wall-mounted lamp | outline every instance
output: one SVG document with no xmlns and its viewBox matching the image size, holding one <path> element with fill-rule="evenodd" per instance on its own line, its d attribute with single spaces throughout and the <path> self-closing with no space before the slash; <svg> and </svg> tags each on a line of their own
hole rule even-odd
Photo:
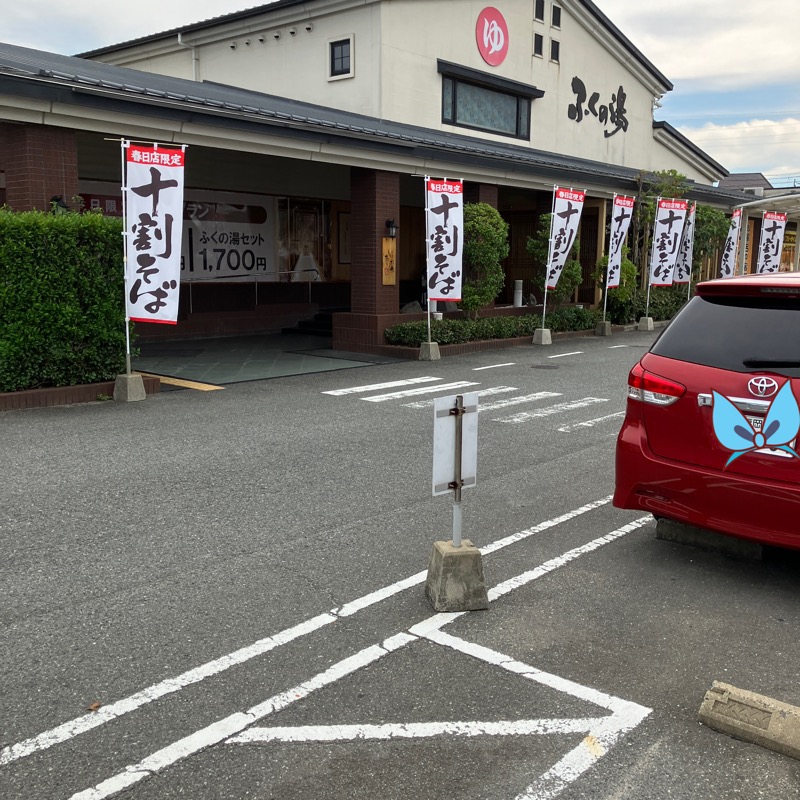
<svg viewBox="0 0 800 800">
<path fill-rule="evenodd" d="M 385 224 L 386 232 L 386 236 L 392 239 L 396 238 L 398 226 L 393 219 L 391 220 L 386 220 Z"/>
<path fill-rule="evenodd" d="M 265 41 L 265 36 L 263 35 L 259 35 L 258 38 L 259 43 L 262 43 L 262 45 Z"/>
<path fill-rule="evenodd" d="M 273 38 L 277 40 L 281 39 L 281 35 L 280 31 L 275 31 L 273 34 Z"/>
<path fill-rule="evenodd" d="M 311 22 L 307 22 L 304 27 L 307 32 L 311 32 L 313 29 L 313 25 Z"/>
<path fill-rule="evenodd" d="M 296 30 L 297 29 L 293 27 L 288 30 L 288 31 L 291 36 L 295 36 L 297 32 Z"/>
<path fill-rule="evenodd" d="M 237 47 L 237 43 L 235 42 L 231 42 L 229 45 L 230 49 L 235 50 Z"/>
</svg>

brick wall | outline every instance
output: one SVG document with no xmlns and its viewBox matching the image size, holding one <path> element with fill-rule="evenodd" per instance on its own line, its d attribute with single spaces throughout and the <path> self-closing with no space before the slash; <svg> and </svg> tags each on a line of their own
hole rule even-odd
<svg viewBox="0 0 800 800">
<path fill-rule="evenodd" d="M 35 210 L 49 210 L 53 196 L 61 196 L 68 205 L 72 203 L 72 198 L 78 194 L 78 171 L 76 137 L 74 131 L 46 126 L 3 123 L 0 127 L 0 170 L 4 170 L 6 179 L 5 202 L 14 210 L 20 211 Z"/>
<path fill-rule="evenodd" d="M 354 313 L 375 314 L 393 314 L 399 311 L 399 284 L 392 286 L 383 286 L 381 269 L 382 251 L 382 240 L 386 233 L 385 222 L 392 219 L 399 223 L 400 215 L 399 192 L 399 175 L 395 173 L 355 168 L 351 172 L 351 251 L 352 255 L 351 276 L 351 308 Z M 400 230 L 398 237 L 403 236 Z"/>
</svg>

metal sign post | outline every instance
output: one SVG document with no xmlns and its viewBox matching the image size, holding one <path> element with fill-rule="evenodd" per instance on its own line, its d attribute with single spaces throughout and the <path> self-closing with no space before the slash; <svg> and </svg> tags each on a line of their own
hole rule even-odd
<svg viewBox="0 0 800 800">
<path fill-rule="evenodd" d="M 462 490 L 476 486 L 478 401 L 478 392 L 463 395 L 435 398 L 434 403 L 434 446 L 432 490 L 434 496 L 453 492 L 452 542 L 438 541 L 434 543 L 429 564 L 425 593 L 437 612 L 456 612 L 485 609 L 489 606 L 480 552 L 469 539 L 462 540 Z"/>
<path fill-rule="evenodd" d="M 462 514 L 461 501 L 462 489 L 476 486 L 478 393 L 438 398 L 434 402 L 434 435 L 433 496 L 453 492 L 453 547 L 460 547 L 462 535 Z"/>
</svg>

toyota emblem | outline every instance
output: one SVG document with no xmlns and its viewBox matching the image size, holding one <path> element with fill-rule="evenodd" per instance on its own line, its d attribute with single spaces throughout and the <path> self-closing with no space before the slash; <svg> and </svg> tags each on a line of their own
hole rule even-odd
<svg viewBox="0 0 800 800">
<path fill-rule="evenodd" d="M 748 388 L 751 394 L 757 397 L 767 398 L 772 396 L 778 391 L 778 385 L 776 380 L 770 377 L 762 376 L 758 376 L 749 380 L 748 384 Z"/>
</svg>

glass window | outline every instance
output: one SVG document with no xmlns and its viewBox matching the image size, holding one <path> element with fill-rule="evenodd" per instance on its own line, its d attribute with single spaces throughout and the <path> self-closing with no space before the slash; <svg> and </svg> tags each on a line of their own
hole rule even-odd
<svg viewBox="0 0 800 800">
<path fill-rule="evenodd" d="M 561 7 L 554 5 L 552 9 L 552 15 L 551 19 L 553 27 L 560 28 L 561 26 Z"/>
<path fill-rule="evenodd" d="M 560 45 L 559 41 L 555 40 L 551 40 L 550 51 L 550 60 L 556 62 L 560 61 Z"/>
<path fill-rule="evenodd" d="M 539 57 L 543 57 L 543 41 L 544 37 L 540 34 L 534 34 L 534 46 L 533 51 L 534 55 Z"/>
<path fill-rule="evenodd" d="M 512 136 L 518 138 L 530 138 L 530 99 L 470 83 L 443 75 L 442 98 L 442 120 L 446 123 Z"/>
<path fill-rule="evenodd" d="M 351 41 L 349 38 L 336 41 L 330 43 L 330 77 L 342 76 L 351 74 Z"/>
<path fill-rule="evenodd" d="M 800 361 L 796 344 L 800 336 L 800 306 L 796 300 L 784 299 L 778 295 L 773 298 L 739 297 L 694 297 L 668 325 L 650 351 L 665 357 L 696 364 L 744 373 L 768 371 L 795 378 L 800 377 Z"/>
<path fill-rule="evenodd" d="M 543 0 L 535 0 L 534 9 L 534 19 L 538 21 L 544 21 L 545 4 Z"/>
</svg>

